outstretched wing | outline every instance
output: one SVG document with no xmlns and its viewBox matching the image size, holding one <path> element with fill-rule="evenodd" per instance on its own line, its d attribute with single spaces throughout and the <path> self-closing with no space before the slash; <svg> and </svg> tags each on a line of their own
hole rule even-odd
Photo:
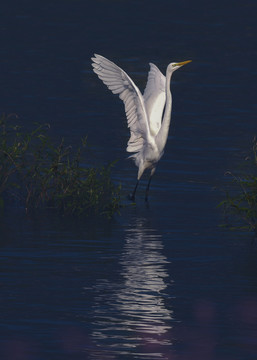
<svg viewBox="0 0 257 360">
<path fill-rule="evenodd" d="M 166 82 L 166 78 L 161 72 L 156 65 L 150 63 L 150 71 L 149 71 L 147 84 L 143 95 L 144 101 L 149 123 L 150 131 L 153 136 L 157 135 L 158 132 L 161 126 L 162 116 L 165 104 L 166 98 L 165 88 Z"/>
<path fill-rule="evenodd" d="M 151 138 L 143 97 L 140 91 L 129 76 L 120 68 L 115 64 L 102 56 L 96 54 L 92 59 L 93 70 L 114 94 L 119 94 L 119 96 L 124 102 L 128 125 L 131 135 L 128 142 L 127 151 L 130 152 L 136 152 L 140 151 L 145 142 L 151 142 L 150 136 Z"/>
</svg>

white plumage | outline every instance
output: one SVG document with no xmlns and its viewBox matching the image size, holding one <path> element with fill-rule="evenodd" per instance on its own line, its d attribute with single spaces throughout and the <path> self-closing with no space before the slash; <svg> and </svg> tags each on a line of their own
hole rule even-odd
<svg viewBox="0 0 257 360">
<path fill-rule="evenodd" d="M 150 69 L 147 84 L 143 95 L 130 77 L 118 66 L 109 60 L 102 56 L 96 54 L 92 59 L 93 70 L 104 83 L 114 94 L 118 94 L 120 98 L 124 103 L 128 126 L 130 130 L 130 138 L 127 145 L 127 151 L 135 154 L 129 156 L 134 159 L 138 168 L 138 176 L 136 186 L 130 199 L 134 200 L 138 183 L 145 169 L 151 169 L 151 174 L 146 191 L 145 199 L 147 202 L 150 183 L 153 174 L 157 164 L 163 154 L 164 149 L 167 139 L 170 121 L 171 109 L 172 102 L 170 90 L 170 81 L 172 73 L 181 66 L 189 62 L 189 61 L 178 63 L 172 63 L 167 67 L 166 78 L 155 65 L 150 62 Z"/>
<path fill-rule="evenodd" d="M 144 101 L 150 127 L 150 131 L 153 137 L 157 134 L 161 126 L 162 115 L 165 104 L 166 99 L 165 88 L 166 78 L 154 64 L 150 63 L 150 71 L 149 71 L 147 84 L 143 95 Z"/>
</svg>

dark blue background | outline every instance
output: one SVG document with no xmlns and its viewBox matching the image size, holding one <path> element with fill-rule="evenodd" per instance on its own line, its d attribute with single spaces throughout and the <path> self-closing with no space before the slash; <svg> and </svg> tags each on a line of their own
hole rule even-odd
<svg viewBox="0 0 257 360">
<path fill-rule="evenodd" d="M 193 59 L 192 63 L 175 73 L 172 80 L 173 106 L 171 130 L 165 154 L 159 165 L 152 184 L 149 208 L 145 207 L 143 185 L 139 188 L 137 205 L 125 207 L 112 221 L 61 219 L 46 212 L 36 219 L 28 218 L 21 209 L 7 209 L 0 219 L 1 259 L 1 298 L 0 345 L 1 359 L 136 359 L 177 359 L 233 360 L 257 359 L 257 341 L 256 247 L 251 247 L 251 234 L 225 231 L 217 226 L 223 221 L 217 205 L 223 197 L 222 190 L 226 184 L 225 171 L 235 169 L 251 147 L 251 142 L 256 130 L 256 61 L 257 5 L 255 1 L 216 1 L 212 3 L 201 1 L 152 1 L 100 0 L 91 2 L 78 0 L 49 1 L 11 1 L 1 5 L 0 24 L 1 40 L 0 55 L 0 79 L 1 83 L 0 112 L 17 113 L 21 124 L 29 128 L 35 122 L 50 123 L 52 136 L 57 139 L 64 136 L 67 143 L 77 146 L 82 135 L 88 135 L 91 151 L 90 163 L 101 164 L 120 159 L 113 171 L 114 181 L 121 182 L 123 201 L 134 186 L 137 171 L 132 163 L 125 160 L 128 132 L 122 103 L 110 93 L 91 70 L 90 58 L 95 52 L 107 57 L 126 70 L 142 91 L 145 85 L 150 62 L 154 63 L 164 72 L 169 62 Z"/>
</svg>

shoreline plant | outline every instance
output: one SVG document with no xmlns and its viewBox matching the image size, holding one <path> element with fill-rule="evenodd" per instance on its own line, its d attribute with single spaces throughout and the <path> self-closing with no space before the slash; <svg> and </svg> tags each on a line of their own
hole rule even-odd
<svg viewBox="0 0 257 360">
<path fill-rule="evenodd" d="M 66 145 L 63 139 L 56 145 L 50 138 L 48 131 L 51 126 L 36 124 L 32 131 L 24 131 L 23 127 L 17 124 L 17 115 L 0 116 L 0 202 L 2 209 L 5 204 L 5 199 L 14 198 L 25 208 L 27 212 L 44 207 L 57 209 L 64 214 L 70 214 L 78 216 L 89 215 L 103 215 L 110 217 L 120 209 L 120 186 L 115 185 L 111 179 L 111 169 L 114 163 L 98 168 L 81 166 L 82 155 L 87 145 L 87 138 L 82 138 L 80 147 L 75 150 L 70 146 Z"/>
<path fill-rule="evenodd" d="M 250 156 L 246 157 L 245 169 L 241 170 L 236 173 L 233 173 L 229 171 L 225 174 L 231 177 L 232 183 L 228 191 L 226 191 L 226 199 L 217 206 L 223 207 L 227 224 L 224 226 L 228 226 L 231 229 L 254 231 L 257 236 L 257 140 L 255 136 L 253 140 L 252 152 Z M 234 225 L 230 226 L 231 220 Z"/>
</svg>

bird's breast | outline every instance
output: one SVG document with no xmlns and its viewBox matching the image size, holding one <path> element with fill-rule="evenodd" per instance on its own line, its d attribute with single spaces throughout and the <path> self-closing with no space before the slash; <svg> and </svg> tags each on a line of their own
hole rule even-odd
<svg viewBox="0 0 257 360">
<path fill-rule="evenodd" d="M 150 149 L 149 147 L 145 153 L 145 162 L 147 162 L 150 166 L 154 165 L 159 161 L 163 154 L 163 151 L 159 151 L 157 147 L 152 148 L 152 146 Z"/>
</svg>

